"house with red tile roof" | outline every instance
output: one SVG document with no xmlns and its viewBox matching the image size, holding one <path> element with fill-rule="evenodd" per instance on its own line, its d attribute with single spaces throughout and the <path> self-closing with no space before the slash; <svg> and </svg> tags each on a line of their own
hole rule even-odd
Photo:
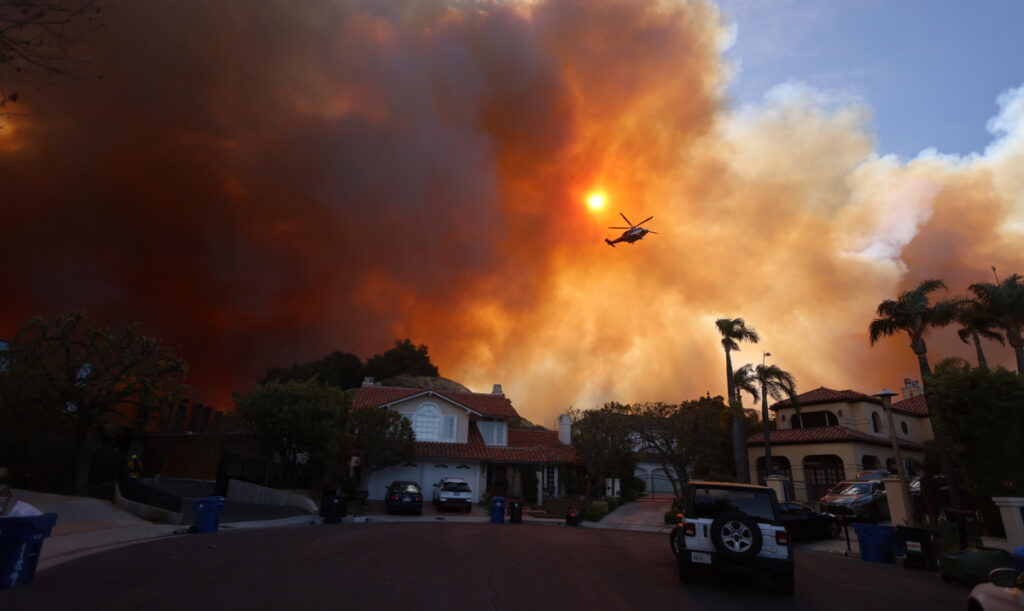
<svg viewBox="0 0 1024 611">
<path fill-rule="evenodd" d="M 579 469 L 580 462 L 571 444 L 571 429 L 568 414 L 559 417 L 559 431 L 516 430 L 509 427 L 509 420 L 520 417 L 498 384 L 490 393 L 457 392 L 431 388 L 406 388 L 379 386 L 368 378 L 358 390 L 354 400 L 353 408 L 376 408 L 393 410 L 408 419 L 416 436 L 415 457 L 411 461 L 377 470 L 367 477 L 368 499 L 382 500 L 388 483 L 398 480 L 415 481 L 420 485 L 428 501 L 432 496 L 433 485 L 444 477 L 461 477 L 470 484 L 475 503 L 489 495 L 516 496 L 533 496 L 524 490 L 524 479 L 531 482 L 530 474 L 537 474 L 538 499 L 566 494 L 570 473 Z"/>
<path fill-rule="evenodd" d="M 777 430 L 769 432 L 774 473 L 792 480 L 795 500 L 813 503 L 838 481 L 856 478 L 857 473 L 864 470 L 886 469 L 895 474 L 896 465 L 887 418 L 880 398 L 853 390 L 837 390 L 821 387 L 797 396 L 794 400 L 785 399 L 769 407 L 774 412 Z M 923 460 L 925 443 L 934 438 L 926 399 L 918 382 L 907 379 L 902 390 L 902 400 L 891 403 L 896 438 L 911 475 L 916 471 Z M 764 433 L 748 437 L 748 443 L 751 474 L 756 473 L 760 484 L 765 482 Z"/>
</svg>

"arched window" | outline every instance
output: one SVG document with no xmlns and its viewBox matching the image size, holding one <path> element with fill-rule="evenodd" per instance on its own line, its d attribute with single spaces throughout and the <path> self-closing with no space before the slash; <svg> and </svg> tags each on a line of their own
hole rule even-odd
<svg viewBox="0 0 1024 611">
<path fill-rule="evenodd" d="M 905 421 L 901 421 L 901 430 L 905 435 L 909 433 L 909 429 L 907 424 Z"/>
<path fill-rule="evenodd" d="M 881 433 L 881 418 L 877 412 L 872 412 L 871 418 L 873 431 L 876 433 Z"/>
<path fill-rule="evenodd" d="M 413 417 L 412 422 L 414 432 L 416 439 L 422 441 L 437 440 L 440 433 L 441 413 L 438 407 L 431 404 L 424 404 L 418 408 Z"/>
</svg>

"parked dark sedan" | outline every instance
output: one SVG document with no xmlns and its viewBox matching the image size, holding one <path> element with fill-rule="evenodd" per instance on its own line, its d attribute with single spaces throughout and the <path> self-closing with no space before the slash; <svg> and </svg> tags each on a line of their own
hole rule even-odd
<svg viewBox="0 0 1024 611">
<path fill-rule="evenodd" d="M 838 538 L 841 533 L 841 526 L 836 517 L 830 514 L 817 512 L 798 503 L 786 502 L 779 505 L 781 519 L 790 535 L 795 539 L 804 540 L 826 538 Z"/>
<path fill-rule="evenodd" d="M 397 512 L 409 512 L 417 514 L 422 514 L 423 497 L 421 489 L 417 483 L 409 481 L 394 481 L 387 488 L 385 499 L 386 510 L 388 513 Z"/>
</svg>

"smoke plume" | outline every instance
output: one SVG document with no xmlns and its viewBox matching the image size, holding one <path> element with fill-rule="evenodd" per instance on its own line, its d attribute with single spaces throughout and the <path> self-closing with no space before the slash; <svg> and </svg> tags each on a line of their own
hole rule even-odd
<svg viewBox="0 0 1024 611">
<path fill-rule="evenodd" d="M 718 50 L 729 29 L 714 5 L 705 2 L 459 1 L 169 2 L 117 3 L 88 42 L 94 77 L 55 83 L 18 103 L 31 114 L 0 117 L 1 337 L 11 336 L 18 320 L 80 309 L 106 322 L 141 321 L 146 331 L 178 346 L 190 363 L 194 399 L 228 408 L 231 389 L 244 389 L 269 367 L 318 358 L 337 348 L 369 357 L 405 337 L 427 345 L 442 374 L 481 392 L 500 382 L 522 415 L 549 427 L 560 410 L 610 401 L 676 401 L 725 392 L 724 360 L 714 320 L 742 316 L 763 338 L 732 358 L 737 366 L 763 357 L 794 374 L 802 391 L 822 386 L 873 392 L 919 374 L 905 337 L 868 345 L 867 329 L 878 303 L 927 278 L 943 278 L 954 294 L 999 273 L 1024 272 L 1024 87 L 1003 94 L 987 151 L 963 158 L 928 152 L 906 162 L 875 149 L 868 108 L 795 85 L 779 86 L 755 106 L 731 109 L 723 93 L 729 73 Z M 621 212 L 659 233 L 634 244 L 605 245 Z M 947 328 L 928 335 L 931 360 L 973 353 Z M 595 189 L 607 194 L 606 208 L 592 212 L 584 200 Z M 1009 365 L 1009 350 L 992 344 L 989 359 Z"/>
</svg>

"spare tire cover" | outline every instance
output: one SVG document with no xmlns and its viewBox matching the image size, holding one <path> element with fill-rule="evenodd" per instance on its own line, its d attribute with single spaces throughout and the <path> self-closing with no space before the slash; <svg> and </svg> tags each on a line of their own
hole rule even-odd
<svg viewBox="0 0 1024 611">
<path fill-rule="evenodd" d="M 726 559 L 737 562 L 749 562 L 756 558 L 762 547 L 763 540 L 759 526 L 753 518 L 743 512 L 732 510 L 721 513 L 711 524 L 711 536 L 714 546 Z"/>
</svg>

